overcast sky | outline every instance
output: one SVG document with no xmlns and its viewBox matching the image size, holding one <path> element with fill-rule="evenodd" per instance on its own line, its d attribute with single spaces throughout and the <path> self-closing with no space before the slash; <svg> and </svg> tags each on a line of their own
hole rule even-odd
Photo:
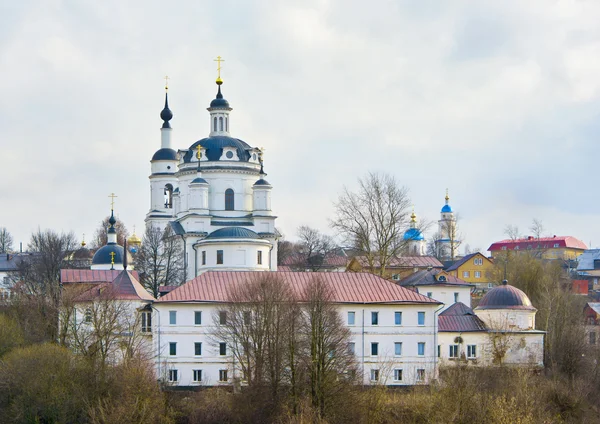
<svg viewBox="0 0 600 424">
<path fill-rule="evenodd" d="M 290 1 L 97 1 L 21 0 L 0 4 L 0 222 L 24 245 L 37 227 L 91 234 L 110 210 L 109 194 L 115 191 L 117 216 L 140 234 L 149 205 L 149 159 L 159 147 L 164 75 L 169 74 L 174 147 L 185 148 L 209 133 L 207 106 L 215 94 L 215 56 L 223 55 L 223 92 L 233 108 L 230 132 L 253 146 L 265 147 L 265 169 L 274 188 L 273 205 L 278 227 L 291 239 L 299 225 L 309 225 L 327 232 L 334 201 L 344 185 L 355 188 L 357 178 L 371 171 L 388 172 L 407 188 L 420 218 L 437 221 L 448 187 L 452 206 L 459 214 L 464 245 L 485 250 L 493 241 L 503 238 L 506 224 L 518 225 L 525 235 L 532 218 L 542 219 L 548 234 L 572 235 L 593 246 L 600 246 L 600 201 L 596 171 L 600 150 L 600 1 L 416 1 L 312 0 Z"/>
</svg>

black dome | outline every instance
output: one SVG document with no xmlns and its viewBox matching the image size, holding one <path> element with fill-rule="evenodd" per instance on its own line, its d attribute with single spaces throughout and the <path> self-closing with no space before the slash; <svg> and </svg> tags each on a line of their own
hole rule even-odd
<svg viewBox="0 0 600 424">
<path fill-rule="evenodd" d="M 162 148 L 156 152 L 155 153 L 152 158 L 152 161 L 161 160 L 177 160 L 177 154 L 175 150 L 168 148 Z"/>
<path fill-rule="evenodd" d="M 254 183 L 254 186 L 258 186 L 263 185 L 268 186 L 272 185 L 269 182 L 262 178 L 258 180 Z"/>
<path fill-rule="evenodd" d="M 535 310 L 526 294 L 516 287 L 504 283 L 503 285 L 495 287 L 486 294 L 482 299 L 476 309 L 510 309 Z"/>
<path fill-rule="evenodd" d="M 191 145 L 188 152 L 184 155 L 184 162 L 189 163 L 191 160 L 193 154 L 195 154 L 198 145 L 201 145 L 205 150 L 205 155 L 209 161 L 217 161 L 222 157 L 224 147 L 233 147 L 237 149 L 237 153 L 241 161 L 248 162 L 250 158 L 250 154 L 247 150 L 252 148 L 245 141 L 227 136 L 212 136 L 200 140 Z"/>
</svg>

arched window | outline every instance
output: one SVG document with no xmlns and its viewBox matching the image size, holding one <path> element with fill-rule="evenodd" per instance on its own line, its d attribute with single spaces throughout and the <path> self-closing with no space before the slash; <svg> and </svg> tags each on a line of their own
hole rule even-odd
<svg viewBox="0 0 600 424">
<path fill-rule="evenodd" d="M 166 184 L 164 190 L 164 207 L 167 208 L 172 208 L 172 202 L 173 186 L 170 184 Z"/>
<path fill-rule="evenodd" d="M 223 131 L 224 130 L 223 121 L 223 117 L 219 117 L 219 127 L 220 131 Z"/>
<path fill-rule="evenodd" d="M 232 211 L 234 210 L 234 191 L 231 189 L 227 189 L 225 192 L 225 210 Z"/>
<path fill-rule="evenodd" d="M 215 131 L 216 133 L 217 129 L 217 117 L 214 117 L 213 122 L 213 131 Z"/>
<path fill-rule="evenodd" d="M 228 124 L 228 119 L 226 116 L 225 121 L 226 132 L 227 131 L 229 131 Z"/>
</svg>

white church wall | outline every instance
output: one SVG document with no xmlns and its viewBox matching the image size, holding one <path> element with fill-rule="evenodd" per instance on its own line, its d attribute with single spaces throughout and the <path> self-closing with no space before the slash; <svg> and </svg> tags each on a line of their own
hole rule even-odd
<svg viewBox="0 0 600 424">
<path fill-rule="evenodd" d="M 442 312 L 455 303 L 460 302 L 470 307 L 471 305 L 471 298 L 470 294 L 471 288 L 467 286 L 454 286 L 446 285 L 448 286 L 426 285 L 416 287 L 418 292 L 419 293 L 432 298 L 444 304 L 444 305 L 440 312 Z"/>
</svg>

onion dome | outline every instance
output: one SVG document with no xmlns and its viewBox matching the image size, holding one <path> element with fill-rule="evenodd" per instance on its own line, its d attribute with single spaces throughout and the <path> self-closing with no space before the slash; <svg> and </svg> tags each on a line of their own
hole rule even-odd
<svg viewBox="0 0 600 424">
<path fill-rule="evenodd" d="M 171 128 L 170 125 L 169 121 L 173 118 L 173 114 L 169 107 L 168 102 L 168 92 L 166 92 L 165 95 L 165 104 L 163 109 L 160 114 L 160 118 L 164 121 L 162 127 L 163 128 Z M 167 89 L 166 86 L 165 89 Z"/>
<path fill-rule="evenodd" d="M 420 231 L 416 228 L 409 228 L 404 234 L 403 238 L 405 241 L 410 240 L 422 241 L 424 238 Z"/>
<path fill-rule="evenodd" d="M 111 215 L 109 219 L 109 225 L 110 223 L 109 229 L 112 228 L 114 229 L 114 225 L 116 224 L 116 219 L 114 217 L 114 212 L 111 208 Z"/>
<path fill-rule="evenodd" d="M 448 190 L 446 190 L 445 203 L 441 210 L 441 213 L 452 213 L 452 209 L 450 205 L 449 204 L 449 199 Z"/>
<path fill-rule="evenodd" d="M 217 79 L 218 91 L 215 99 L 211 101 L 209 109 L 225 109 L 229 110 L 231 109 L 229 103 L 223 96 L 221 92 L 221 86 L 223 82 L 219 79 Z"/>
<path fill-rule="evenodd" d="M 476 309 L 484 310 L 489 309 L 506 309 L 529 310 L 536 310 L 532 305 L 530 300 L 526 294 L 521 290 L 508 284 L 506 280 L 504 280 L 501 285 L 490 290 L 484 295 Z"/>
<path fill-rule="evenodd" d="M 123 263 L 124 248 L 116 244 L 107 244 L 96 251 L 92 259 L 92 265 L 118 265 Z M 115 255 L 111 255 L 112 252 Z"/>
<path fill-rule="evenodd" d="M 247 229 L 242 227 L 225 227 L 227 228 L 222 228 L 211 233 L 205 238 L 208 239 L 234 238 L 254 239 L 260 239 L 259 235 L 253 231 Z"/>
</svg>

